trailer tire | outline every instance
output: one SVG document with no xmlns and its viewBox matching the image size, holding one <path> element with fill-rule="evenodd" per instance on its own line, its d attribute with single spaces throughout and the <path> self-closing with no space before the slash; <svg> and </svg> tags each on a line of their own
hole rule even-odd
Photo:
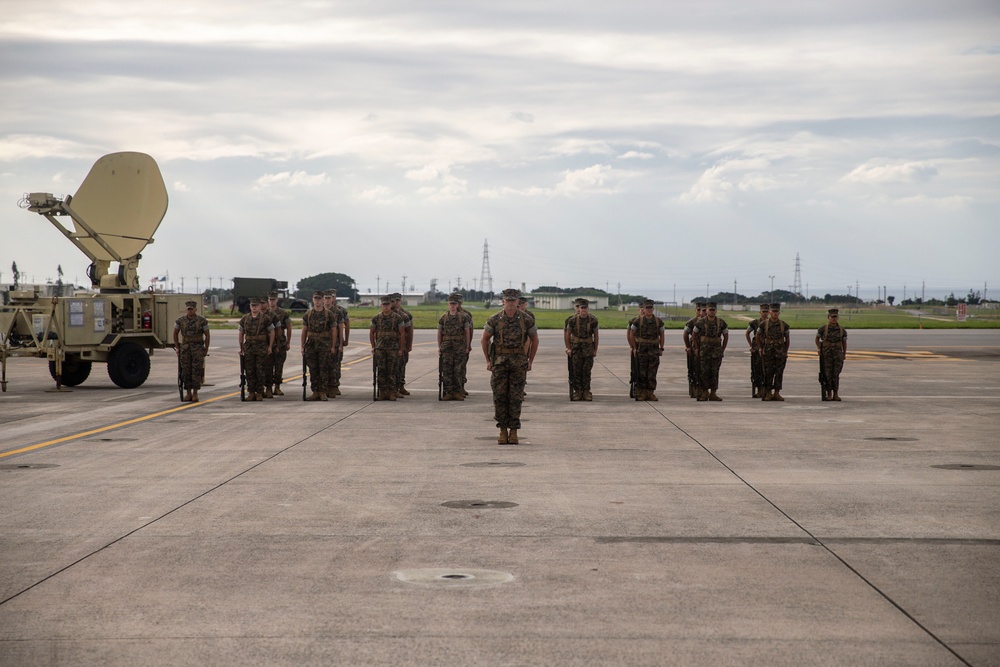
<svg viewBox="0 0 1000 667">
<path fill-rule="evenodd" d="M 62 363 L 62 373 L 61 384 L 64 386 L 72 387 L 80 385 L 89 377 L 92 369 L 92 362 L 88 361 L 84 361 L 77 357 L 73 356 L 67 356 Z M 49 361 L 49 371 L 53 380 L 57 379 L 56 374 L 56 363 L 53 361 Z"/>
<path fill-rule="evenodd" d="M 112 349 L 108 359 L 108 374 L 112 381 L 119 387 L 129 389 L 141 386 L 148 377 L 150 370 L 150 359 L 146 350 L 136 343 L 127 341 L 121 343 Z"/>
</svg>

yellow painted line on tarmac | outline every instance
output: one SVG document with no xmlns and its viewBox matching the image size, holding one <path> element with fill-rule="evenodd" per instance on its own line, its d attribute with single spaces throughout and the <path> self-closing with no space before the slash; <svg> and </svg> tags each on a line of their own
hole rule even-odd
<svg viewBox="0 0 1000 667">
<path fill-rule="evenodd" d="M 129 420 L 39 443 L 6 452 L 0 452 L 0 459 L 45 448 L 51 446 L 139 423 L 163 416 L 194 408 L 241 395 L 237 391 L 208 399 L 201 400 L 197 403 L 189 403 L 165 410 Z M 346 365 L 352 365 L 371 358 L 371 354 L 364 357 L 344 363 Z M 300 374 L 286 379 L 288 383 L 298 379 L 303 376 Z"/>
<path fill-rule="evenodd" d="M 961 362 L 966 360 L 948 356 L 926 350 L 918 350 L 902 352 L 862 350 L 847 350 L 846 360 L 851 361 L 895 360 L 899 359 L 925 361 Z M 818 352 L 810 351 L 795 350 L 789 352 L 789 360 L 815 360 Z"/>
</svg>

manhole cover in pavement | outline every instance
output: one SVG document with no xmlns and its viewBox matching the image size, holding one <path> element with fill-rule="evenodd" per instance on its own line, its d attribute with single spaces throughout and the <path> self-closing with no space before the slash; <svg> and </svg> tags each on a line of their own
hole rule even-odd
<svg viewBox="0 0 1000 667">
<path fill-rule="evenodd" d="M 138 440 L 135 438 L 94 438 L 96 439 L 91 439 L 83 440 L 86 442 L 132 442 Z"/>
<path fill-rule="evenodd" d="M 1000 466 L 983 464 L 946 464 L 942 465 L 935 465 L 930 467 L 941 469 L 952 470 L 1000 470 Z"/>
<path fill-rule="evenodd" d="M 59 467 L 58 464 L 23 463 L 21 464 L 6 464 L 0 465 L 0 470 L 20 470 L 41 469 Z"/>
<path fill-rule="evenodd" d="M 477 462 L 461 464 L 464 467 L 505 467 L 509 468 L 526 466 L 526 463 L 515 462 L 487 461 L 489 462 Z"/>
<path fill-rule="evenodd" d="M 868 437 L 863 439 L 870 441 L 884 441 L 907 442 L 913 442 L 918 440 L 917 438 L 909 437 L 883 436 L 878 437 Z"/>
<path fill-rule="evenodd" d="M 462 588 L 492 586 L 513 581 L 514 577 L 511 573 L 490 570 L 461 568 L 422 568 L 399 570 L 394 573 L 395 577 L 402 582 L 438 588 Z"/>
<path fill-rule="evenodd" d="M 516 503 L 505 501 L 464 500 L 458 500 L 454 501 L 450 501 L 440 504 L 444 507 L 463 509 L 483 509 L 506 508 L 511 508 L 519 505 Z"/>
</svg>

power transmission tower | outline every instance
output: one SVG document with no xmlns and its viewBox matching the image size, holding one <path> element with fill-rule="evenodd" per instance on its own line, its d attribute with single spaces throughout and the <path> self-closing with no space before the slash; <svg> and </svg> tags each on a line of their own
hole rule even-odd
<svg viewBox="0 0 1000 667">
<path fill-rule="evenodd" d="M 794 294 L 800 297 L 802 296 L 802 289 L 801 270 L 799 253 L 796 254 L 795 264 L 794 279 L 792 289 Z"/>
<path fill-rule="evenodd" d="M 479 285 L 479 289 L 486 292 L 485 296 L 487 301 L 491 300 L 493 294 L 492 279 L 489 262 L 488 239 L 484 241 L 482 267 Z"/>
</svg>

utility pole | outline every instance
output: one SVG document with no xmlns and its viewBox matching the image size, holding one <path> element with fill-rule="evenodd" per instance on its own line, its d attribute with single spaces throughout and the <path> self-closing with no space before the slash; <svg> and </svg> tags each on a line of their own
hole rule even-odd
<svg viewBox="0 0 1000 667">
<path fill-rule="evenodd" d="M 925 281 L 922 281 L 921 296 L 921 303 L 923 304 L 925 301 Z"/>
<path fill-rule="evenodd" d="M 621 284 L 619 281 L 617 284 L 618 301 L 619 309 L 622 304 L 621 297 Z"/>
<path fill-rule="evenodd" d="M 792 292 L 796 295 L 800 297 L 802 296 L 802 288 L 801 275 L 800 258 L 799 253 L 796 253 L 795 266 L 794 279 L 792 288 Z"/>
<path fill-rule="evenodd" d="M 406 280 L 407 276 L 404 274 L 402 277 L 401 289 L 401 293 L 405 293 L 406 291 Z"/>
<path fill-rule="evenodd" d="M 198 276 L 195 277 L 196 283 L 196 292 L 200 293 L 200 283 L 199 285 L 200 277 Z"/>
<path fill-rule="evenodd" d="M 184 285 L 185 277 L 183 276 L 181 276 L 181 291 L 183 294 L 184 290 Z"/>
<path fill-rule="evenodd" d="M 860 294 L 859 283 L 856 279 L 855 288 L 855 294 L 856 298 L 860 301 Z"/>
<path fill-rule="evenodd" d="M 734 277 L 734 288 L 733 299 L 734 311 L 737 304 L 737 281 Z"/>
<path fill-rule="evenodd" d="M 769 295 L 769 301 L 773 303 L 773 287 L 775 276 L 773 275 L 769 275 L 770 281 L 770 286 L 771 284 Z"/>
<path fill-rule="evenodd" d="M 377 274 L 376 287 L 376 292 L 379 292 L 381 287 L 380 276 L 380 274 Z"/>
<path fill-rule="evenodd" d="M 479 281 L 479 289 L 487 292 L 486 299 L 491 300 L 493 291 L 492 282 L 492 276 L 489 262 L 488 239 L 484 239 L 483 253 L 483 257 L 480 280 Z"/>
</svg>

